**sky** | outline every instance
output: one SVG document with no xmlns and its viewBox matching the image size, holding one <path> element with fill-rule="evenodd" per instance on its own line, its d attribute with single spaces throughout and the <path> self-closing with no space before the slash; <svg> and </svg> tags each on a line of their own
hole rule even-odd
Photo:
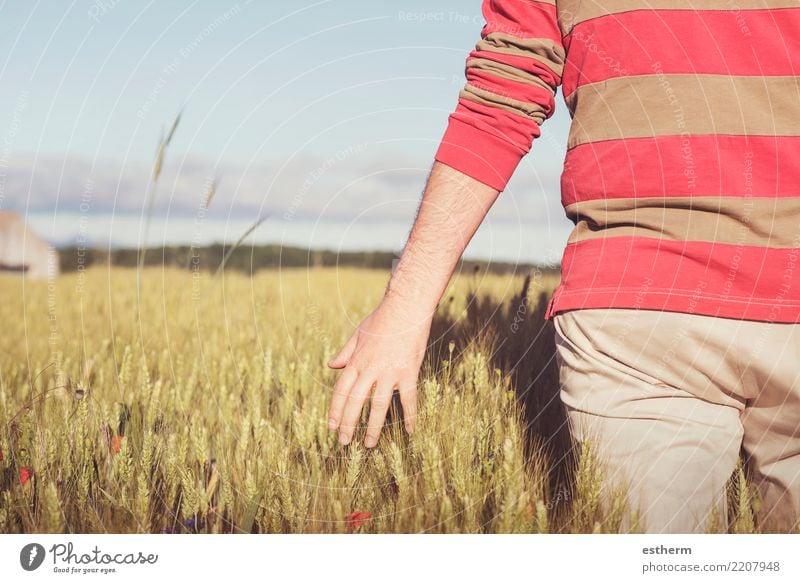
<svg viewBox="0 0 800 583">
<path fill-rule="evenodd" d="M 0 208 L 23 212 L 41 236 L 57 244 L 124 245 L 234 240 L 259 216 L 267 219 L 250 240 L 327 248 L 396 249 L 407 235 L 438 144 L 464 81 L 464 63 L 483 26 L 479 0 L 357 2 L 349 0 L 301 1 L 120 0 L 0 2 L 0 192 Z M 556 109 L 465 255 L 526 262 L 558 259 L 571 227 L 560 204 L 559 182 L 570 119 L 559 90 Z M 159 139 L 181 111 L 181 119 L 167 153 L 155 197 L 154 218 L 148 231 L 143 227 L 149 179 Z M 210 181 L 219 182 L 211 207 L 205 213 L 199 206 Z"/>
</svg>

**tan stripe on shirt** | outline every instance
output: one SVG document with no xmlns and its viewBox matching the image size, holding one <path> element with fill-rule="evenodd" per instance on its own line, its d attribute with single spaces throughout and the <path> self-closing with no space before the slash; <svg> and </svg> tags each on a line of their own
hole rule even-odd
<svg viewBox="0 0 800 583">
<path fill-rule="evenodd" d="M 575 117 L 568 136 L 568 148 L 595 141 L 630 138 L 689 134 L 711 134 L 785 136 L 800 136 L 800 78 L 791 76 L 757 77 L 751 76 L 654 74 L 615 78 L 582 86 L 564 99 Z"/>
<path fill-rule="evenodd" d="M 574 26 L 591 19 L 611 15 L 638 10 L 728 10 L 732 12 L 749 10 L 766 9 L 795 8 L 800 7 L 798 0 L 645 0 L 559 0 L 557 4 L 559 25 L 564 35 L 568 34 Z"/>
<path fill-rule="evenodd" d="M 785 248 L 797 247 L 800 233 L 800 198 L 732 197 L 648 197 L 583 201 L 565 206 L 566 214 L 576 225 L 569 237 L 568 243 L 618 236 L 643 236 L 675 241 L 685 240 L 715 242 L 722 244 Z"/>
</svg>

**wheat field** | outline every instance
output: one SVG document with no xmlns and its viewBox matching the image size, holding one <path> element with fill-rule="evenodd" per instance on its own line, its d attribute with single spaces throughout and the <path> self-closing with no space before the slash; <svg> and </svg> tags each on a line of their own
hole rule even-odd
<svg viewBox="0 0 800 583">
<path fill-rule="evenodd" d="M 326 427 L 326 410 L 337 374 L 324 365 L 382 296 L 389 274 L 378 270 L 331 268 L 263 270 L 252 276 L 228 272 L 216 281 L 206 273 L 160 268 L 132 269 L 98 266 L 44 283 L 8 276 L 0 278 L 3 341 L 0 365 L 0 532 L 101 533 L 434 533 L 618 532 L 627 509 L 623 492 L 607 507 L 599 502 L 600 471 L 586 447 L 582 454 L 571 444 L 558 407 L 551 326 L 543 321 L 544 304 L 558 281 L 535 273 L 504 276 L 478 272 L 457 274 L 439 306 L 421 376 L 418 431 L 405 435 L 395 403 L 377 449 L 367 450 L 358 440 L 343 449 Z M 730 484 L 731 532 L 753 532 L 750 492 L 740 470 Z"/>
</svg>

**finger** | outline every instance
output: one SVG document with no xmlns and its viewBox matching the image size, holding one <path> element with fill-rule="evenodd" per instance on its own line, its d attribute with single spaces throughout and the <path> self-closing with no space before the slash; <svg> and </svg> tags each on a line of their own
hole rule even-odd
<svg viewBox="0 0 800 583">
<path fill-rule="evenodd" d="M 329 429 L 333 430 L 339 427 L 346 402 L 352 387 L 358 376 L 357 370 L 350 368 L 346 368 L 341 374 L 335 385 L 328 413 L 328 425 Z"/>
<path fill-rule="evenodd" d="M 416 425 L 417 411 L 417 386 L 415 382 L 411 383 L 400 384 L 398 388 L 403 412 L 404 424 L 406 431 L 411 434 L 414 430 Z"/>
<path fill-rule="evenodd" d="M 340 351 L 338 355 L 328 361 L 329 368 L 340 369 L 346 366 L 350 359 L 355 349 L 357 342 L 357 338 L 358 332 L 354 332 Z"/>
<path fill-rule="evenodd" d="M 393 390 L 393 384 L 387 382 L 378 384 L 371 399 L 368 426 L 364 443 L 366 447 L 371 448 L 376 446 L 385 422 L 386 416 L 392 400 Z"/>
<path fill-rule="evenodd" d="M 347 399 L 339 428 L 339 442 L 343 445 L 348 445 L 352 439 L 357 424 L 367 398 L 375 381 L 374 377 L 362 372 L 351 389 Z"/>
</svg>

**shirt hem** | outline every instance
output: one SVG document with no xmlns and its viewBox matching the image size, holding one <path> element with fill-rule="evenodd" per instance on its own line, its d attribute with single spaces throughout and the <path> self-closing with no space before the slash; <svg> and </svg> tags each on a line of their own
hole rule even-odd
<svg viewBox="0 0 800 583">
<path fill-rule="evenodd" d="M 781 323 L 800 323 L 800 301 L 784 300 L 773 298 L 752 298 L 744 304 L 741 298 L 727 300 L 700 294 L 695 290 L 655 289 L 630 291 L 618 290 L 565 290 L 559 286 L 550 299 L 544 316 L 544 320 L 550 320 L 557 314 L 568 310 L 594 308 L 616 308 L 658 310 L 745 320 Z"/>
</svg>

